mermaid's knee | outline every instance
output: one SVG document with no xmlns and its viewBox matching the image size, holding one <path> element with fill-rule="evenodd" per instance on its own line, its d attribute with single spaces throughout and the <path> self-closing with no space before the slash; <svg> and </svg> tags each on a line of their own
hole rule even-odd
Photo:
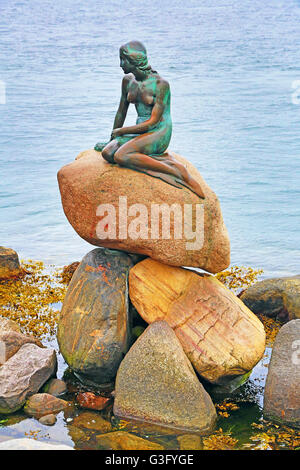
<svg viewBox="0 0 300 470">
<path fill-rule="evenodd" d="M 114 152 L 113 152 L 110 150 L 106 148 L 105 147 L 102 151 L 102 156 L 106 161 L 110 163 L 114 163 Z"/>
</svg>

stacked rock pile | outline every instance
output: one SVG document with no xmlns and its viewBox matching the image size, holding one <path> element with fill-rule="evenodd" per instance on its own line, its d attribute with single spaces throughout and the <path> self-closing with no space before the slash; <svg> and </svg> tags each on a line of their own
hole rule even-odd
<svg viewBox="0 0 300 470">
<path fill-rule="evenodd" d="M 94 249 L 84 257 L 73 276 L 62 308 L 58 331 L 58 343 L 65 360 L 77 376 L 104 389 L 115 386 L 114 414 L 120 417 L 203 434 L 209 433 L 215 425 L 216 410 L 201 381 L 222 384 L 248 373 L 263 356 L 265 345 L 265 333 L 262 323 L 239 299 L 212 275 L 187 269 L 183 266 L 198 268 L 214 274 L 228 267 L 230 260 L 230 244 L 217 197 L 192 165 L 180 156 L 176 156 L 188 169 L 204 190 L 205 200 L 201 199 L 188 189 L 171 186 L 157 178 L 107 163 L 98 152 L 90 150 L 79 155 L 76 160 L 59 171 L 58 178 L 64 211 L 70 223 L 81 237 L 100 248 Z M 139 339 L 133 338 L 132 327 L 140 324 Z M 163 210 L 174 215 L 164 220 Z M 158 209 L 160 218 L 151 217 Z M 166 229 L 169 236 L 160 236 Z"/>
</svg>

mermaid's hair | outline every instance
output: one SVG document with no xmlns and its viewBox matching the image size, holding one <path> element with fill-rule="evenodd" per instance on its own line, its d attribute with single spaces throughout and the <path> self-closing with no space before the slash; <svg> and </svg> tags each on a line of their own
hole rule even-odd
<svg viewBox="0 0 300 470">
<path fill-rule="evenodd" d="M 147 52 L 145 46 L 141 42 L 137 41 L 130 41 L 120 47 L 120 53 L 128 59 L 131 63 L 133 65 L 140 70 L 144 72 L 152 72 L 156 73 L 156 71 L 152 69 L 151 65 L 148 63 Z"/>
</svg>

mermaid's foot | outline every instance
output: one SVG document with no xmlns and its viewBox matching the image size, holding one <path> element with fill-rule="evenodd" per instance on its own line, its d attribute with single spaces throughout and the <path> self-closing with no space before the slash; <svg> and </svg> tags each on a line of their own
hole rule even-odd
<svg viewBox="0 0 300 470">
<path fill-rule="evenodd" d="M 175 157 L 173 157 L 171 153 L 165 152 L 166 153 L 156 156 L 152 156 L 152 157 L 169 165 L 172 169 L 176 169 L 178 176 L 170 176 L 173 178 L 182 186 L 184 186 L 189 189 L 201 198 L 201 199 L 205 199 L 204 193 L 203 193 L 202 189 L 197 181 L 193 179 L 187 170 L 184 165 L 177 161 Z M 160 179 L 165 179 L 164 177 Z"/>
<path fill-rule="evenodd" d="M 180 181 L 181 185 L 185 186 L 187 188 L 193 192 L 199 197 L 202 199 L 205 199 L 205 196 L 199 184 L 194 180 L 193 180 L 188 183 L 186 181 L 177 179 L 175 180 Z"/>
<path fill-rule="evenodd" d="M 178 177 L 164 173 L 148 170 L 138 170 L 140 171 L 151 176 L 158 178 L 173 186 L 177 188 L 182 189 L 183 186 L 188 189 L 194 193 L 199 197 L 202 199 L 206 199 L 199 184 L 194 180 L 191 181 L 192 184 L 189 184 L 183 180 Z"/>
</svg>

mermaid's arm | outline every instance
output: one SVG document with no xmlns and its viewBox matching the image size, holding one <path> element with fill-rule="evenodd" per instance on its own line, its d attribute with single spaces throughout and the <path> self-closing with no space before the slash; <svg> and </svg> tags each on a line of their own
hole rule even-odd
<svg viewBox="0 0 300 470">
<path fill-rule="evenodd" d="M 129 80 L 128 76 L 125 76 L 122 81 L 122 90 L 121 97 L 118 109 L 115 118 L 113 126 L 113 130 L 114 129 L 122 127 L 126 118 L 127 113 L 129 105 L 129 103 L 127 100 L 127 89 L 129 81 Z"/>
<path fill-rule="evenodd" d="M 127 87 L 129 83 L 130 79 L 127 74 L 123 79 L 122 84 L 122 90 L 121 97 L 118 109 L 115 118 L 113 126 L 113 130 L 117 128 L 122 127 L 126 118 L 129 103 L 127 100 Z M 114 139 L 113 133 L 112 133 L 109 141 L 107 142 L 99 142 L 94 146 L 94 150 L 95 150 L 99 152 L 103 152 L 102 151 L 110 141 Z"/>
</svg>

